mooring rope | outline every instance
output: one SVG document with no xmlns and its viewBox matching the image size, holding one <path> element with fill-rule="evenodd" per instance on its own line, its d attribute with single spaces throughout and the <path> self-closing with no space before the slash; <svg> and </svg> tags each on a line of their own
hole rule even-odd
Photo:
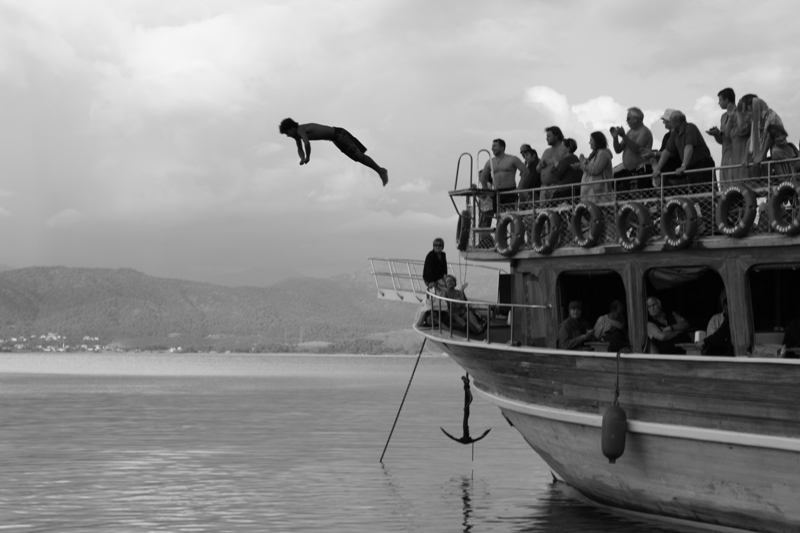
<svg viewBox="0 0 800 533">
<path fill-rule="evenodd" d="M 381 463 L 383 463 L 383 459 L 387 449 L 402 409 L 412 381 L 416 370 L 423 352 L 424 348 L 427 338 L 424 338 L 416 361 L 408 384 L 399 408 L 388 438 L 382 453 L 380 460 Z"/>
</svg>

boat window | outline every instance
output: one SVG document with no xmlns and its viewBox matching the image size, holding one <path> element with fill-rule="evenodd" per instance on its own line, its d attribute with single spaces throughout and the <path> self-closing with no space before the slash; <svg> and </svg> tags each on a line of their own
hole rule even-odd
<svg viewBox="0 0 800 533">
<path fill-rule="evenodd" d="M 569 315 L 569 303 L 574 300 L 582 301 L 583 306 L 582 317 L 593 325 L 600 316 L 608 314 L 611 302 L 618 300 L 627 305 L 624 283 L 620 275 L 614 271 L 593 270 L 584 272 L 578 271 L 562 272 L 558 278 L 559 312 L 560 320 L 565 320 Z"/>
<path fill-rule="evenodd" d="M 763 265 L 752 267 L 748 272 L 748 281 L 754 330 L 756 341 L 763 340 L 768 344 L 782 344 L 782 333 L 793 318 L 800 316 L 800 302 L 796 296 L 800 291 L 800 265 Z"/>
<path fill-rule="evenodd" d="M 721 312 L 721 301 L 720 296 L 724 289 L 724 283 L 718 272 L 706 266 L 686 266 L 688 267 L 660 268 L 648 270 L 645 274 L 646 297 L 656 297 L 660 300 L 665 311 L 676 312 L 690 324 L 692 331 L 706 331 L 709 321 L 713 315 Z M 645 315 L 644 322 L 648 321 Z"/>
</svg>

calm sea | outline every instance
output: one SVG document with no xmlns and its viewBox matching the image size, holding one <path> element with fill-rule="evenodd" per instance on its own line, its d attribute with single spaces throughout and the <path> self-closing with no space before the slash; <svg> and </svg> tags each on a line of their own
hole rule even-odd
<svg viewBox="0 0 800 533">
<path fill-rule="evenodd" d="M 491 428 L 489 435 L 472 448 L 446 439 L 439 427 L 461 436 L 463 393 L 460 369 L 447 358 L 423 357 L 382 465 L 379 459 L 415 362 L 415 357 L 122 354 L 1 354 L 0 363 L 0 531 L 21 532 L 372 532 L 395 531 L 444 532 L 597 532 L 652 533 L 678 530 L 612 515 L 583 503 L 565 484 L 553 482 L 549 469 L 493 407 L 476 397 L 472 405 L 470 428 L 473 436 Z"/>
</svg>

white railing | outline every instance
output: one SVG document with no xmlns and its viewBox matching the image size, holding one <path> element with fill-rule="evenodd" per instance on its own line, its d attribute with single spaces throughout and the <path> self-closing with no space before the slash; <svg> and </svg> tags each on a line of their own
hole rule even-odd
<svg viewBox="0 0 800 533">
<path fill-rule="evenodd" d="M 443 330 L 442 313 L 447 313 L 448 327 L 450 338 L 453 338 L 454 326 L 454 317 L 458 316 L 451 310 L 457 306 L 464 308 L 464 316 L 466 339 L 470 340 L 471 335 L 469 318 L 471 311 L 485 320 L 485 330 L 478 334 L 485 334 L 485 342 L 490 344 L 492 321 L 495 309 L 499 306 L 497 302 L 474 300 L 451 299 L 431 292 L 426 293 L 431 299 L 432 326 L 435 327 L 433 314 L 436 313 L 438 317 L 438 328 L 440 335 Z M 549 310 L 553 307 L 549 304 L 545 305 L 535 304 L 520 304 L 504 303 L 500 306 L 508 309 L 508 324 L 510 328 L 509 340 L 514 341 L 514 310 Z"/>
<path fill-rule="evenodd" d="M 427 296 L 427 288 L 422 276 L 425 261 L 385 258 L 368 258 L 372 269 L 372 273 L 378 292 L 378 298 L 420 304 Z M 448 263 L 448 273 L 457 273 L 459 268 L 479 269 L 496 272 L 498 275 L 507 273 L 505 270 L 489 266 L 470 263 L 463 264 Z"/>
</svg>

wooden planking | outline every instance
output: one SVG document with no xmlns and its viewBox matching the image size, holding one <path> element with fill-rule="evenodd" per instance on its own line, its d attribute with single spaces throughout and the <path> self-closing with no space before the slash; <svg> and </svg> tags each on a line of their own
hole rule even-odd
<svg viewBox="0 0 800 533">
<path fill-rule="evenodd" d="M 800 470 L 800 457 L 798 453 L 653 436 L 629 434 L 624 455 L 612 466 L 600 452 L 600 429 L 576 424 L 568 424 L 504 410 L 505 414 L 530 444 L 560 476 L 579 491 L 600 503 L 642 512 L 768 533 L 797 532 L 800 528 L 800 508 L 797 504 L 798 474 Z"/>
<path fill-rule="evenodd" d="M 677 365 L 685 370 L 683 376 L 642 374 L 649 368 L 653 371 L 674 370 L 667 362 L 658 361 L 656 365 L 629 365 L 639 372 L 633 375 L 620 374 L 621 402 L 631 418 L 644 421 L 794 437 L 800 436 L 800 413 L 794 408 L 800 400 L 800 388 L 784 383 L 772 383 L 768 378 L 786 371 L 784 366 L 757 365 L 756 373 L 763 376 L 768 386 L 752 381 L 744 382 L 710 378 L 703 362 L 696 362 L 702 376 L 694 376 L 692 361 L 682 361 Z M 471 347 L 452 346 L 454 359 L 473 375 L 484 390 L 529 403 L 596 414 L 612 402 L 616 374 L 606 371 L 615 367 L 614 359 L 582 358 L 578 356 L 506 352 L 508 357 L 498 358 L 496 351 L 480 348 L 472 351 Z M 722 372 L 723 377 L 733 376 L 730 372 Z"/>
</svg>

